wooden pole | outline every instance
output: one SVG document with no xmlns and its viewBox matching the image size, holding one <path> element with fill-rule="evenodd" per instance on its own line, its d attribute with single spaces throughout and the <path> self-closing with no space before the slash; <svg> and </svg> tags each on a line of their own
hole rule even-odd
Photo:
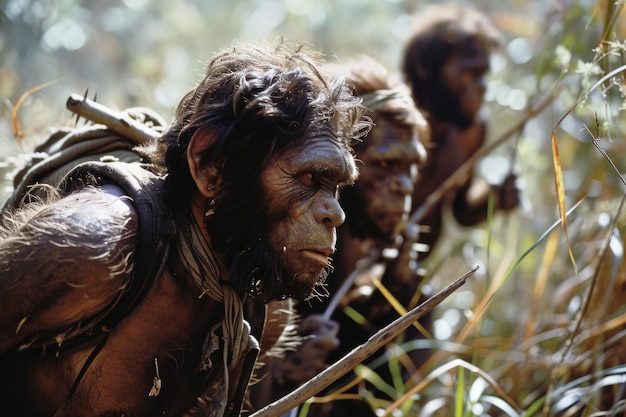
<svg viewBox="0 0 626 417">
<path fill-rule="evenodd" d="M 248 417 L 278 417 L 303 403 L 344 375 L 388 343 L 405 330 L 414 322 L 429 312 L 460 287 L 479 267 L 475 267 L 431 297 L 423 303 L 411 310 L 371 336 L 367 341 L 355 348 L 339 360 L 301 386 L 282 398 L 253 413 Z"/>
<path fill-rule="evenodd" d="M 96 123 L 102 124 L 111 130 L 121 135 L 130 139 L 138 145 L 143 144 L 160 136 L 160 134 L 152 129 L 135 120 L 98 103 L 76 94 L 71 94 L 66 103 L 66 108 L 76 114 Z"/>
<path fill-rule="evenodd" d="M 407 222 L 407 224 L 415 223 L 419 224 L 425 217 L 437 204 L 449 189 L 451 189 L 456 183 L 465 179 L 470 171 L 478 160 L 492 151 L 521 129 L 529 120 L 542 112 L 549 104 L 553 102 L 557 93 L 555 92 L 548 96 L 536 106 L 528 110 L 525 116 L 518 121 L 491 143 L 480 149 L 467 160 L 459 167 L 443 182 L 439 188 L 429 195 L 427 199 L 414 211 Z"/>
</svg>

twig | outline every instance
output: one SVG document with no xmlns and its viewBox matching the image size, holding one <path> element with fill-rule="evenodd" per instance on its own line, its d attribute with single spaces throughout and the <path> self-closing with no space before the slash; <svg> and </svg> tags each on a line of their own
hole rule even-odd
<svg viewBox="0 0 626 417">
<path fill-rule="evenodd" d="M 362 362 L 409 327 L 414 322 L 432 310 L 446 298 L 459 288 L 479 267 L 475 267 L 420 305 L 400 317 L 374 334 L 365 342 L 358 346 L 322 372 L 289 394 L 253 413 L 248 417 L 277 417 L 306 401 L 328 386 Z"/>
<path fill-rule="evenodd" d="M 534 108 L 529 108 L 525 116 L 503 133 L 494 141 L 490 144 L 480 149 L 464 163 L 447 179 L 442 184 L 437 190 L 431 194 L 423 204 L 416 209 L 410 217 L 399 229 L 400 232 L 410 224 L 419 224 L 452 186 L 462 178 L 466 176 L 468 172 L 476 162 L 480 158 L 486 155 L 513 135 L 518 133 L 518 139 L 524 127 L 529 120 L 542 112 L 554 99 L 557 93 L 555 92 L 548 96 Z M 380 256 L 381 251 L 380 249 L 363 260 L 346 279 L 340 288 L 333 296 L 323 315 L 324 319 L 328 320 L 332 315 L 342 298 L 352 285 L 356 277 L 373 265 Z"/>
<path fill-rule="evenodd" d="M 127 116 L 77 94 L 72 94 L 68 99 L 66 103 L 67 109 L 91 121 L 105 125 L 111 130 L 130 139 L 137 144 L 143 144 L 160 136 L 158 132 Z"/>
<path fill-rule="evenodd" d="M 23 142 L 22 140 L 26 132 L 22 128 L 19 119 L 18 115 L 18 111 L 26 99 L 30 96 L 36 92 L 49 86 L 57 82 L 59 80 L 54 80 L 29 89 L 20 96 L 17 102 L 13 106 L 9 101 L 9 105 L 11 108 L 11 121 L 13 133 L 14 136 L 17 140 L 19 145 L 22 146 Z"/>
<path fill-rule="evenodd" d="M 443 182 L 441 186 L 426 199 L 423 204 L 415 210 L 407 222 L 407 224 L 415 223 L 419 224 L 425 217 L 438 203 L 446 193 L 450 189 L 459 181 L 467 176 L 468 173 L 478 160 L 489 153 L 522 128 L 529 120 L 542 112 L 555 98 L 557 93 L 556 92 L 546 97 L 541 103 L 539 103 L 536 107 L 529 109 L 525 116 L 503 133 L 495 140 L 491 143 L 480 149 L 463 163 L 454 173 Z"/>
<path fill-rule="evenodd" d="M 342 284 L 338 291 L 334 293 L 332 298 L 325 310 L 323 314 L 323 319 L 327 321 L 330 319 L 335 310 L 358 276 L 371 267 L 380 257 L 380 251 L 376 250 L 373 254 L 359 261 L 352 273 L 350 274 Z"/>
</svg>

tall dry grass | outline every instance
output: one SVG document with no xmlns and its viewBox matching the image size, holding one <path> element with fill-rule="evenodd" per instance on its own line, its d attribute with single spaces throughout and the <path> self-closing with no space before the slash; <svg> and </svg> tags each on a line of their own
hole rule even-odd
<svg viewBox="0 0 626 417">
<path fill-rule="evenodd" d="M 539 157 L 548 161 L 547 169 L 537 172 L 523 172 L 527 194 L 533 199 L 529 207 L 511 215 L 492 214 L 481 230 L 459 232 L 426 265 L 432 286 L 441 286 L 477 263 L 483 272 L 437 309 L 434 337 L 388 346 L 388 357 L 354 369 L 352 382 L 328 395 L 311 399 L 309 403 L 365 398 L 380 416 L 626 416 L 626 267 L 624 260 L 626 217 L 623 211 L 626 183 L 621 173 L 624 168 L 626 92 L 626 48 L 622 1 L 585 5 L 567 3 L 561 15 L 562 31 L 559 38 L 545 40 L 544 53 L 537 65 L 537 96 L 555 95 L 555 103 L 550 109 L 553 125 L 543 123 L 542 138 L 518 138 L 516 161 L 528 170 Z M 412 369 L 405 354 L 414 349 L 431 350 L 429 358 L 420 369 Z M 396 376 L 390 383 L 379 378 L 380 369 L 387 368 Z M 359 395 L 346 394 L 347 387 L 359 386 Z M 437 336 L 437 325 L 442 325 L 448 334 Z M 408 381 L 401 380 L 403 371 L 413 374 Z M 299 416 L 307 416 L 307 403 L 300 409 Z M 574 33 L 568 31 L 576 27 L 585 29 Z M 376 396 L 372 387 L 385 394 Z"/>
<path fill-rule="evenodd" d="M 626 97 L 624 89 L 626 20 L 623 16 L 624 1 L 601 0 L 594 2 L 555 1 L 555 13 L 542 22 L 541 53 L 533 62 L 536 102 L 555 94 L 553 106 L 527 123 L 508 143 L 514 142 L 514 159 L 525 185 L 526 204 L 516 214 L 491 216 L 483 227 L 470 231 L 448 227 L 447 240 L 425 266 L 430 286 L 441 287 L 476 264 L 480 272 L 436 311 L 434 332 L 426 339 L 389 345 L 388 356 L 368 367 L 354 368 L 352 385 L 361 387 L 358 397 L 367 399 L 380 415 L 405 416 L 599 416 L 624 415 L 626 408 L 626 267 L 623 261 L 626 225 L 623 207 L 626 185 L 622 179 Z M 412 369 L 405 354 L 417 348 L 433 352 L 420 369 Z M 326 397 L 314 398 L 298 410 L 301 417 L 307 415 L 310 402 L 336 401 L 354 396 L 339 390 Z M 381 367 L 389 368 L 395 377 L 390 385 L 378 376 Z M 14 135 L 37 124 L 32 118 L 13 128 Z M 0 162 L 0 174 L 7 174 L 14 163 L 4 158 Z M 3 143 L 3 155 L 17 153 L 16 143 Z M 387 394 L 388 398 L 376 398 L 371 385 Z M 26 109 L 33 115 L 49 109 L 31 107 Z M 407 369 L 413 378 L 403 382 L 401 375 Z M 3 181 L 0 197 L 6 192 Z"/>
</svg>

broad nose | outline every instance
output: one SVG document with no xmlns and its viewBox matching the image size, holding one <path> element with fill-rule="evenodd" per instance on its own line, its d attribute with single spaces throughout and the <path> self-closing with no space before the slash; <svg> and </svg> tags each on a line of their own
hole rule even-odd
<svg viewBox="0 0 626 417">
<path fill-rule="evenodd" d="M 340 227 L 344 222 L 346 217 L 345 213 L 341 207 L 337 198 L 333 196 L 334 197 L 327 197 L 321 198 L 319 202 L 315 207 L 315 218 L 317 222 L 333 227 Z"/>
<path fill-rule="evenodd" d="M 410 174 L 403 174 L 401 175 L 397 175 L 393 177 L 390 186 L 393 193 L 401 194 L 406 195 L 412 195 L 414 188 L 414 183 Z"/>
</svg>

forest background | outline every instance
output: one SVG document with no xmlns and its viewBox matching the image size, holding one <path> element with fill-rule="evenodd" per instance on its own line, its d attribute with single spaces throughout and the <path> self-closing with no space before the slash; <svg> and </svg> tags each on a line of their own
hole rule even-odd
<svg viewBox="0 0 626 417">
<path fill-rule="evenodd" d="M 493 59 L 485 105 L 490 117 L 489 143 L 499 143 L 476 167 L 495 182 L 512 170 L 520 176 L 524 202 L 514 213 L 493 215 L 482 226 L 466 230 L 447 222 L 445 240 L 428 260 L 429 283 L 437 290 L 476 265 L 480 268 L 464 286 L 436 309 L 432 339 L 400 347 L 398 357 L 385 365 L 397 370 L 402 367 L 402 352 L 422 347 L 438 351 L 409 384 L 383 385 L 369 369 L 356 368 L 357 380 L 366 379 L 388 392 L 392 400 L 366 397 L 385 415 L 479 415 L 603 415 L 624 410 L 626 394 L 626 307 L 626 273 L 623 260 L 625 221 L 621 215 L 624 194 L 623 161 L 626 100 L 624 86 L 626 20 L 623 15 L 623 1 L 567 0 L 483 0 L 470 3 L 487 14 L 504 34 L 507 43 L 502 53 Z M 397 72 L 405 42 L 411 32 L 414 13 L 435 2 L 411 0 L 158 0 L 3 0 L 0 9 L 0 199 L 10 191 L 9 175 L 20 162 L 20 154 L 30 150 L 52 127 L 74 124 L 64 104 L 71 93 L 97 95 L 97 101 L 116 110 L 138 105 L 154 109 L 170 122 L 177 102 L 201 77 L 206 63 L 214 53 L 238 40 L 286 40 L 311 44 L 333 59 L 345 60 L 366 53 Z M 550 103 L 541 113 L 528 115 L 540 103 Z"/>
</svg>

